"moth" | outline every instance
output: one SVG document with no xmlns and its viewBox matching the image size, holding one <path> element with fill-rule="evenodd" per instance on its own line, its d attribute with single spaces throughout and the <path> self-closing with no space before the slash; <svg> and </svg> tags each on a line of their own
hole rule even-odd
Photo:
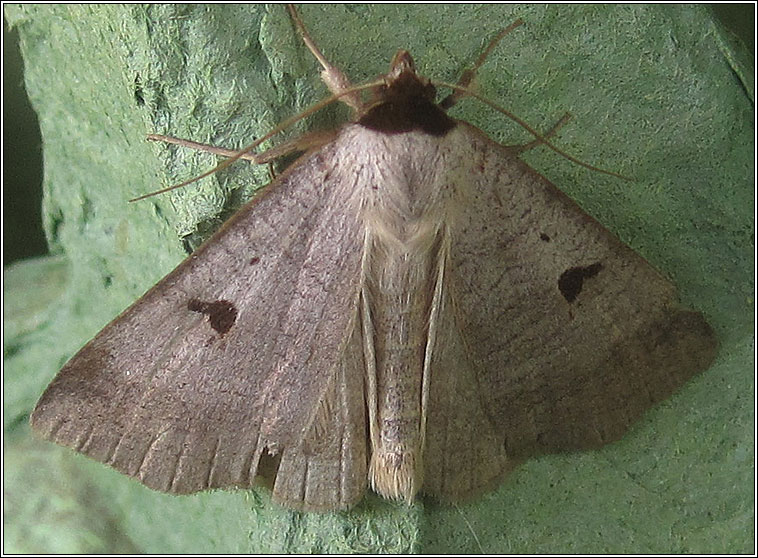
<svg viewBox="0 0 758 558">
<path fill-rule="evenodd" d="M 38 401 L 30 422 L 39 435 L 99 460 L 157 490 L 182 494 L 217 488 L 250 488 L 259 474 L 271 479 L 273 501 L 294 509 L 313 511 L 348 509 L 360 500 L 368 487 L 384 497 L 411 502 L 419 491 L 451 503 L 493 488 L 518 463 L 535 454 L 595 448 L 620 438 L 634 420 L 713 362 L 717 347 L 715 335 L 701 314 L 678 306 L 674 285 L 517 156 L 523 148 L 501 146 L 473 126 L 448 115 L 485 57 L 459 81 L 454 93 L 437 105 L 435 85 L 417 74 L 411 54 L 400 49 L 369 100 L 320 54 L 292 7 L 293 21 L 324 68 L 322 77 L 335 96 L 355 109 L 355 118 L 324 139 L 306 142 L 309 149 L 192 255 L 107 326 L 65 365 Z"/>
</svg>

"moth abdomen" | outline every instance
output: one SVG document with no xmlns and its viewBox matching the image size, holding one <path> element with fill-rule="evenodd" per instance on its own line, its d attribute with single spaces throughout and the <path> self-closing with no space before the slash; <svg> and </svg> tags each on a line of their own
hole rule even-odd
<svg viewBox="0 0 758 558">
<path fill-rule="evenodd" d="M 424 432 L 424 373 L 429 341 L 431 311 L 435 294 L 436 272 L 440 255 L 439 225 L 422 214 L 418 219 L 393 222 L 393 234 L 374 237 L 368 260 L 365 294 L 369 304 L 373 335 L 375 381 L 376 389 L 375 430 L 372 434 L 372 452 L 369 468 L 369 482 L 374 490 L 388 498 L 411 501 L 422 485 L 423 469 L 422 465 Z"/>
<path fill-rule="evenodd" d="M 372 490 L 385 497 L 396 500 L 401 500 L 411 503 L 415 495 L 421 487 L 423 480 L 422 454 L 420 450 L 410 451 L 389 451 L 385 448 L 373 453 L 369 468 L 369 480 Z"/>
</svg>

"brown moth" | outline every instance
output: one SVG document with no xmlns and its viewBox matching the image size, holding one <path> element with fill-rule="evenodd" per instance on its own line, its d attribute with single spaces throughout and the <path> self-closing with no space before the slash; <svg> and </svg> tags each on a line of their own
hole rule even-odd
<svg viewBox="0 0 758 558">
<path fill-rule="evenodd" d="M 463 89 L 436 105 L 434 85 L 416 73 L 411 55 L 399 50 L 370 102 L 364 102 L 343 74 L 326 62 L 291 11 L 308 45 L 324 67 L 324 82 L 356 111 L 356 119 L 317 143 L 184 262 L 100 332 L 66 364 L 42 396 L 30 419 L 36 433 L 105 463 L 157 490 L 183 494 L 214 488 L 248 487 L 264 471 L 272 478 L 274 501 L 299 510 L 344 510 L 360 500 L 368 486 L 385 497 L 410 502 L 419 491 L 450 503 L 494 487 L 513 466 L 533 454 L 594 448 L 618 439 L 649 406 L 665 398 L 713 361 L 718 343 L 701 314 L 677 306 L 674 285 L 545 179 L 518 159 L 519 149 L 500 146 L 476 128 L 445 113 Z"/>
</svg>

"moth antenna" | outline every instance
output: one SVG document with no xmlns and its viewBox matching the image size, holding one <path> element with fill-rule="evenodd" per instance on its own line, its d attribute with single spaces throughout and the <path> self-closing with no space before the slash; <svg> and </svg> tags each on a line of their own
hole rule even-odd
<svg viewBox="0 0 758 558">
<path fill-rule="evenodd" d="M 166 143 L 206 152 L 225 157 L 234 157 L 238 152 L 237 150 L 228 149 L 212 146 L 189 140 L 157 134 L 148 134 L 146 139 L 153 141 Z M 258 155 L 246 153 L 239 158 L 256 163 L 260 163 Z"/>
<path fill-rule="evenodd" d="M 254 142 L 238 151 L 212 169 L 193 178 L 172 186 L 150 193 L 130 199 L 129 202 L 135 202 L 176 189 L 180 188 L 193 183 L 226 168 L 238 160 L 243 158 L 249 152 L 257 147 L 265 141 L 299 121 L 322 109 L 330 104 L 339 100 L 344 96 L 382 85 L 384 81 L 378 80 L 363 85 L 355 86 L 335 94 L 315 104 L 299 114 L 287 119 L 263 136 Z M 153 134 L 153 138 L 160 137 Z"/>
<path fill-rule="evenodd" d="M 555 135 L 572 117 L 571 113 L 566 112 L 561 118 L 550 130 L 543 134 L 543 138 L 549 138 Z M 532 149 L 537 146 L 541 145 L 541 140 L 536 139 L 528 143 L 515 148 L 515 153 L 520 154 Z"/>
<path fill-rule="evenodd" d="M 477 99 L 483 103 L 503 114 L 518 124 L 535 137 L 538 141 L 566 159 L 574 163 L 593 171 L 609 175 L 627 181 L 632 181 L 633 179 L 622 175 L 615 172 L 606 170 L 586 163 L 567 153 L 554 145 L 523 120 L 514 114 L 472 90 L 462 86 L 445 82 L 433 82 L 435 86 L 445 87 L 462 92 L 462 94 L 469 95 Z"/>
</svg>

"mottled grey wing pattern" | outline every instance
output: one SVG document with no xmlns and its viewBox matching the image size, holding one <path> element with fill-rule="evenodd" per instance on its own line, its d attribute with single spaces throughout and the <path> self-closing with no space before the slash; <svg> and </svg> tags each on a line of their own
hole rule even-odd
<svg viewBox="0 0 758 558">
<path fill-rule="evenodd" d="M 360 277 L 362 231 L 352 190 L 353 182 L 330 151 L 337 145 L 333 144 L 310 155 L 225 224 L 214 237 L 104 329 L 64 366 L 38 403 L 31 420 L 34 429 L 51 440 L 73 448 L 134 477 L 155 489 L 183 494 L 214 487 L 250 486 L 262 454 L 284 454 L 285 463 L 304 437 L 323 398 L 340 396 L 326 393 L 338 369 L 338 356 L 345 350 L 353 330 Z"/>
<path fill-rule="evenodd" d="M 467 358 L 477 378 L 479 395 L 492 424 L 496 426 L 509 459 L 521 459 L 533 453 L 592 448 L 617 439 L 644 410 L 671 394 L 694 374 L 709 367 L 718 346 L 713 332 L 700 314 L 677 307 L 674 286 L 645 261 L 538 174 L 468 124 L 459 123 L 466 136 L 466 157 L 472 162 L 466 196 L 451 244 L 449 270 L 454 315 Z"/>
</svg>

